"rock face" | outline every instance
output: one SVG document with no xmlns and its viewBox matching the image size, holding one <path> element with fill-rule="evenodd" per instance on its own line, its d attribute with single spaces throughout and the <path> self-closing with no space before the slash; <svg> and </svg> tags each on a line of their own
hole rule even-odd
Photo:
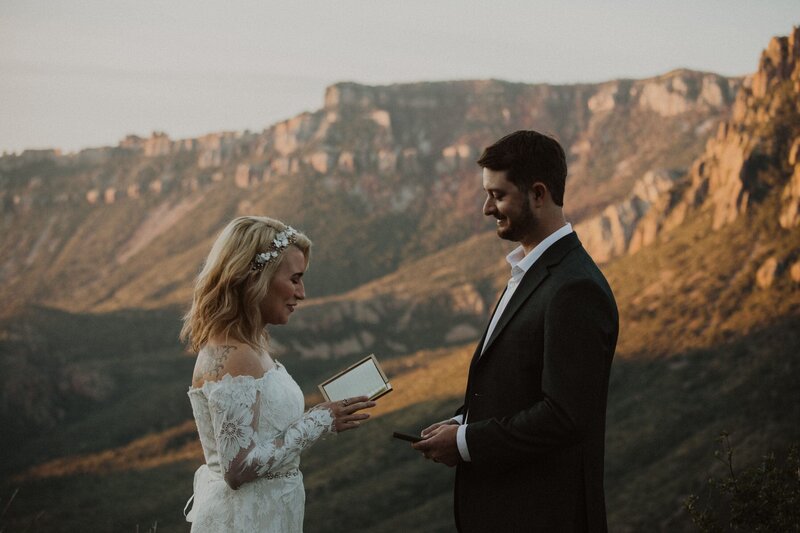
<svg viewBox="0 0 800 533">
<path fill-rule="evenodd" d="M 704 152 L 692 164 L 686 176 L 657 180 L 646 175 L 635 187 L 650 187 L 651 194 L 633 192 L 624 202 L 611 205 L 600 215 L 577 225 L 587 246 L 597 260 L 604 261 L 623 253 L 633 253 L 680 225 L 688 213 L 697 209 L 710 211 L 712 229 L 716 230 L 737 220 L 754 202 L 759 203 L 776 194 L 780 196 L 779 225 L 789 231 L 800 225 L 800 60 L 800 28 L 795 28 L 790 36 L 774 38 L 762 55 L 757 72 L 745 80 L 737 96 L 729 119 L 719 124 L 715 135 L 707 141 Z M 657 95 L 661 97 L 658 112 L 666 116 L 683 106 L 669 91 L 686 93 L 679 80 L 642 89 L 640 104 L 652 105 Z M 767 261 L 758 272 L 757 285 L 764 287 L 770 286 L 776 273 L 776 266 Z M 614 91 L 607 87 L 590 104 L 596 109 L 608 109 Z M 712 105 L 716 100 L 704 80 L 697 100 Z M 617 173 L 629 171 L 624 160 L 617 164 Z"/>
<path fill-rule="evenodd" d="M 705 152 L 693 168 L 691 175 L 692 182 L 685 201 L 694 204 L 704 204 L 713 211 L 713 227 L 717 229 L 734 221 L 746 211 L 752 201 L 761 201 L 774 180 L 784 183 L 782 196 L 783 208 L 779 216 L 781 225 L 787 229 L 798 225 L 798 208 L 800 204 L 800 170 L 798 166 L 798 151 L 800 147 L 800 49 L 800 28 L 795 28 L 790 36 L 773 38 L 761 57 L 758 71 L 746 80 L 736 98 L 730 120 L 720 125 L 715 137 L 708 142 Z"/>
<path fill-rule="evenodd" d="M 792 264 L 789 270 L 791 279 L 795 283 L 800 283 L 800 261 L 796 261 L 796 262 Z"/>
<path fill-rule="evenodd" d="M 577 224 L 575 228 L 584 246 L 596 262 L 603 263 L 617 256 L 636 251 L 654 241 L 659 229 L 659 219 L 650 212 L 653 206 L 660 207 L 665 202 L 677 179 L 682 175 L 678 172 L 663 170 L 649 171 L 636 183 L 632 192 L 623 202 L 609 206 L 599 215 Z"/>
<path fill-rule="evenodd" d="M 789 157 L 789 164 L 793 166 L 793 173 L 791 178 L 783 190 L 782 197 L 782 208 L 780 214 L 780 225 L 786 229 L 790 229 L 800 225 L 800 163 L 797 159 L 797 148 L 800 147 L 800 138 L 796 139 Z"/>
<path fill-rule="evenodd" d="M 597 261 L 603 262 L 623 253 L 633 253 L 680 225 L 689 211 L 705 208 L 711 212 L 712 229 L 718 229 L 737 220 L 753 202 L 761 202 L 771 194 L 780 193 L 779 225 L 788 231 L 800 225 L 800 60 L 800 28 L 795 28 L 791 36 L 774 38 L 762 55 L 757 73 L 745 80 L 735 100 L 730 119 L 719 124 L 715 136 L 708 140 L 703 154 L 693 163 L 687 176 L 655 179 L 653 174 L 645 174 L 625 201 L 608 206 L 601 214 L 576 226 L 583 241 Z M 649 106 L 664 117 L 683 109 L 684 103 L 677 96 L 690 93 L 682 79 L 649 84 L 639 90 L 639 105 Z M 619 88 L 607 85 L 588 102 L 594 112 L 611 110 Z M 767 260 L 758 272 L 757 283 L 759 287 L 770 287 L 777 272 L 777 264 Z M 694 88 L 698 101 L 712 106 L 719 101 L 706 79 Z M 625 160 L 617 165 L 617 173 L 628 171 Z M 640 191 L 649 187 L 650 193 Z"/>
<path fill-rule="evenodd" d="M 770 257 L 758 268 L 756 275 L 756 285 L 762 289 L 767 289 L 772 286 L 779 269 L 779 263 L 777 257 Z"/>
<path fill-rule="evenodd" d="M 634 89 L 630 90 L 630 97 L 638 101 L 640 107 L 654 111 L 664 117 L 673 117 L 692 110 L 699 106 L 718 109 L 727 105 L 728 97 L 731 87 L 721 83 L 719 78 L 709 75 L 698 78 L 689 78 L 671 73 Z"/>
</svg>

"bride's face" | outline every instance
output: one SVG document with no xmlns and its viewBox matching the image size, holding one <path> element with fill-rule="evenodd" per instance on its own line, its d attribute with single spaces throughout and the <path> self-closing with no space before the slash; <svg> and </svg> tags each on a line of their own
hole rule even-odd
<svg viewBox="0 0 800 533">
<path fill-rule="evenodd" d="M 266 324 L 286 324 L 300 300 L 305 299 L 305 292 L 302 278 L 307 266 L 305 257 L 300 249 L 295 246 L 289 246 L 284 253 L 285 257 L 272 278 L 266 298 L 262 302 L 260 311 Z"/>
</svg>

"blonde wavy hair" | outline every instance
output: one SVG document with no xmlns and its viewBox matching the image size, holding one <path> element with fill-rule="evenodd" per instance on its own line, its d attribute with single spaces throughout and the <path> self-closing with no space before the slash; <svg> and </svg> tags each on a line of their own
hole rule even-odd
<svg viewBox="0 0 800 533">
<path fill-rule="evenodd" d="M 267 217 L 253 216 L 242 216 L 231 221 L 218 236 L 195 283 L 191 308 L 184 317 L 180 337 L 183 342 L 188 342 L 189 348 L 196 353 L 212 338 L 221 337 L 242 342 L 260 351 L 267 348 L 268 336 L 259 306 L 268 293 L 271 280 L 285 257 L 283 252 L 260 271 L 251 269 L 256 254 L 267 251 L 276 235 L 287 228 L 284 223 Z M 300 249 L 308 263 L 311 243 L 307 236 L 298 232 L 292 245 Z"/>
</svg>

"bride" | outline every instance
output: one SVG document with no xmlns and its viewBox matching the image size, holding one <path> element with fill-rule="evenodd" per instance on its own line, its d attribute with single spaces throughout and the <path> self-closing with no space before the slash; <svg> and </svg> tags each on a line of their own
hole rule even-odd
<svg viewBox="0 0 800 533">
<path fill-rule="evenodd" d="M 249 216 L 235 219 L 219 235 L 196 281 L 191 309 L 185 316 L 181 337 L 198 354 L 191 385 L 188 392 L 206 462 L 195 472 L 193 506 L 187 517 L 193 532 L 302 532 L 305 497 L 301 473 L 298 469 L 301 452 L 326 433 L 355 429 L 370 415 L 358 412 L 376 404 L 363 397 L 320 404 L 304 413 L 304 395 L 283 365 L 271 358 L 267 350 L 268 334 L 265 326 L 285 324 L 305 294 L 302 277 L 307 267 L 311 243 L 305 235 L 275 219 Z"/>
</svg>

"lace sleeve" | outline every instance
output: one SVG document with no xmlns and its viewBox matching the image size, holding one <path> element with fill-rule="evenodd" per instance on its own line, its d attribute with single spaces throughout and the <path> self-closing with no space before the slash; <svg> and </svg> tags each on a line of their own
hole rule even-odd
<svg viewBox="0 0 800 533">
<path fill-rule="evenodd" d="M 304 413 L 301 418 L 293 422 L 283 431 L 266 439 L 258 438 L 258 428 L 260 396 L 256 380 L 235 378 L 216 389 L 209 397 L 209 406 L 222 469 L 226 481 L 234 490 L 246 482 L 276 472 L 310 446 L 325 433 L 334 431 L 333 416 L 327 408 L 316 407 Z"/>
</svg>

